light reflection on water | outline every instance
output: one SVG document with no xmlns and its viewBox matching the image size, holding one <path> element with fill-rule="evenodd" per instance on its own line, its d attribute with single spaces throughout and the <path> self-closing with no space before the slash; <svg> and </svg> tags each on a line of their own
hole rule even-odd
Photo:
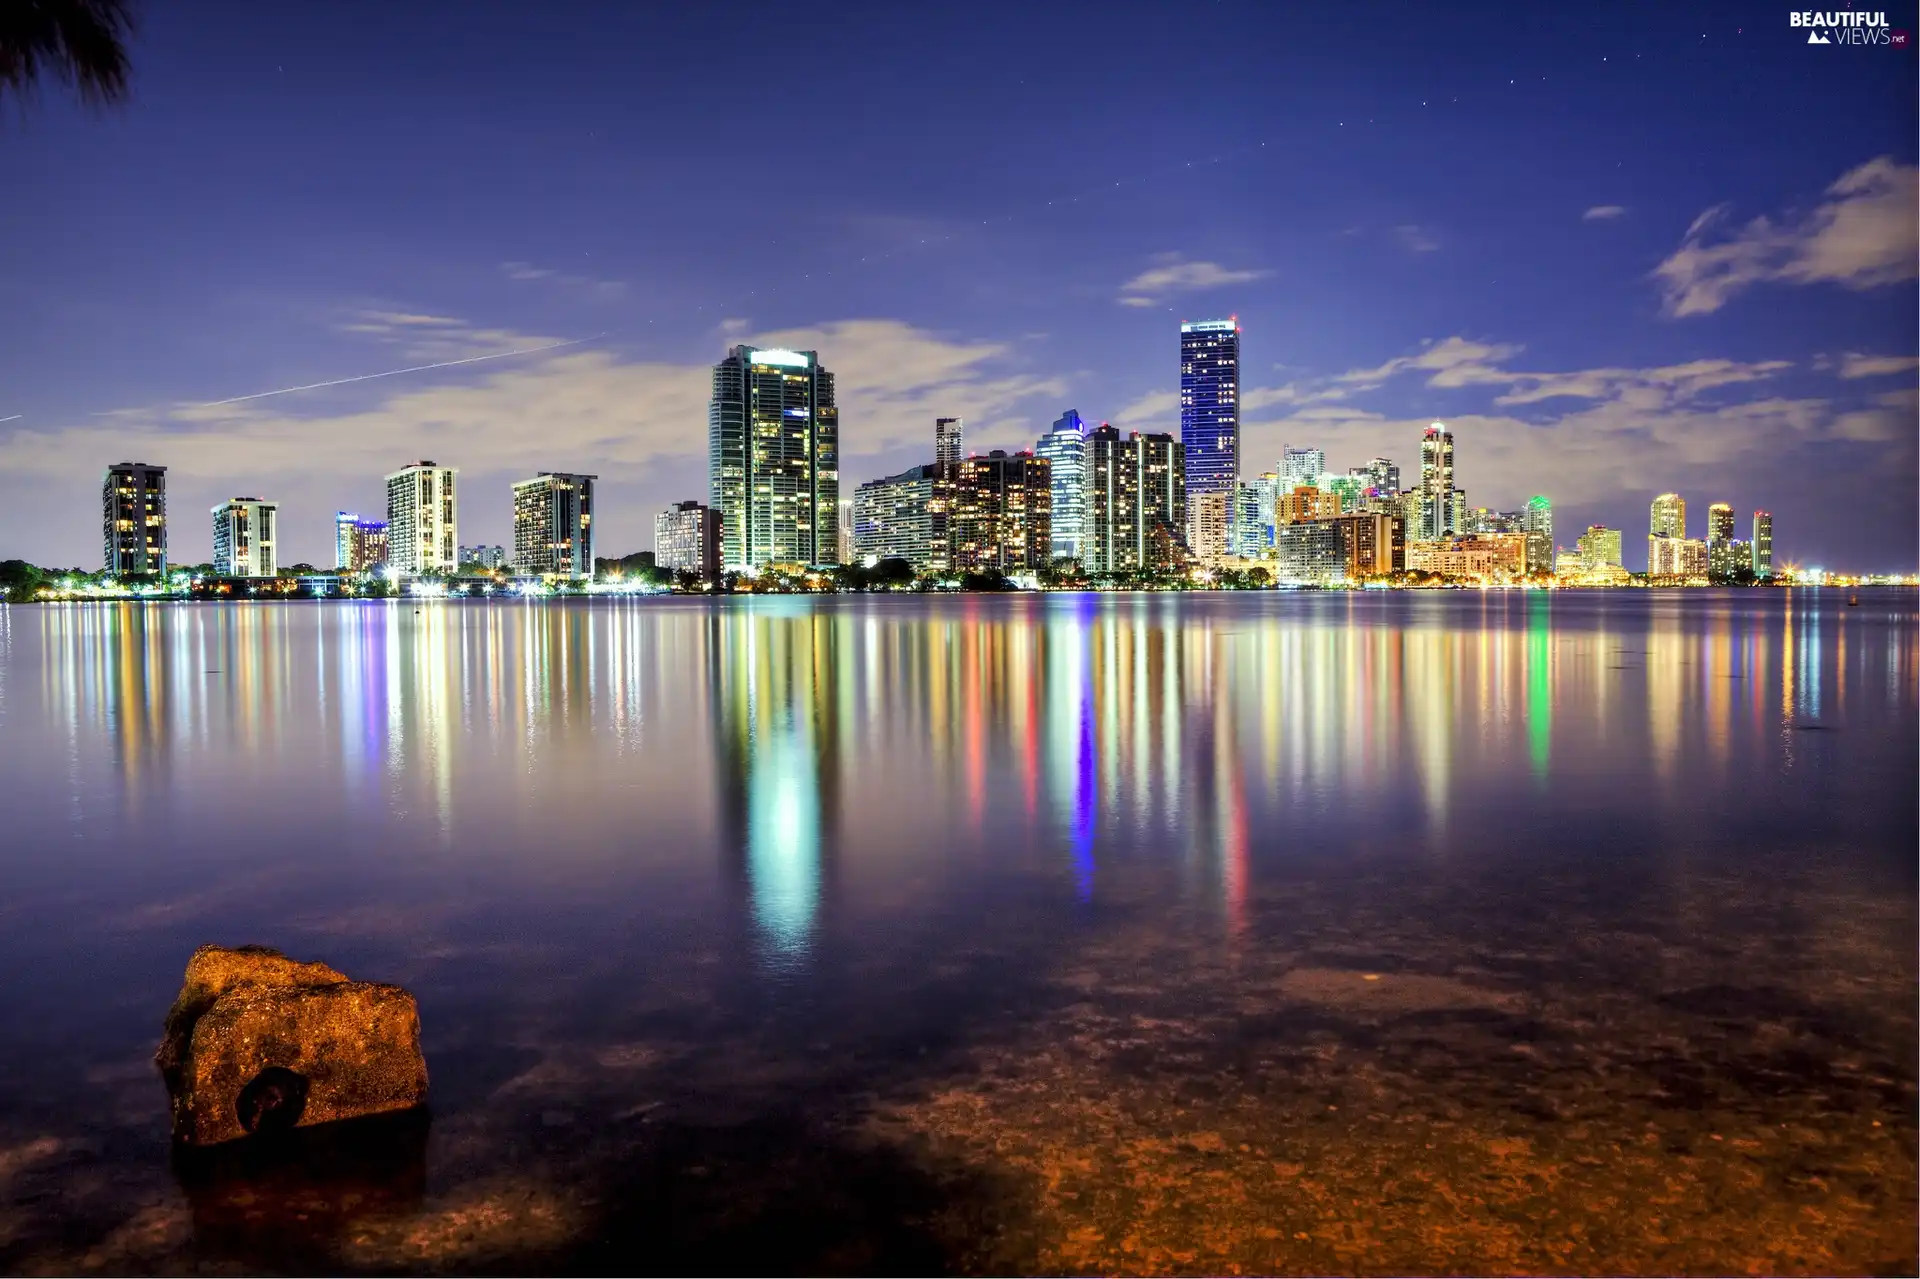
<svg viewBox="0 0 1920 1279">
<path fill-rule="evenodd" d="M 1788 866 L 1837 866 L 1849 893 L 1911 893 L 1920 654 L 1913 592 L 1750 592 L 1064 596 L 312 605 L 93 605 L 0 609 L 0 757 L 10 783 L 0 881 L 0 1138 L 26 1138 L 45 1113 L 105 1111 L 152 1143 L 165 1117 L 145 1059 L 187 953 L 201 941 L 262 941 L 421 993 L 441 1125 L 482 1122 L 516 1096 L 489 1063 L 532 1042 L 561 1055 L 648 1032 L 665 1007 L 745 1077 L 804 1075 L 821 1042 L 886 1058 L 889 1026 L 932 1020 L 963 1040 L 972 1002 L 1015 1016 L 1011 992 L 941 987 L 956 966 L 997 955 L 999 983 L 1099 968 L 1100 946 L 1143 926 L 1176 957 L 1146 966 L 1182 1008 L 1256 952 L 1283 957 L 1339 911 L 1403 920 L 1400 962 L 1486 973 L 1520 949 L 1476 952 L 1473 939 L 1530 911 L 1593 911 L 1567 929 L 1656 933 L 1677 917 L 1710 949 L 1716 898 Z M 1828 897 L 1766 921 L 1766 944 L 1785 957 L 1847 930 Z M 1347 947 L 1389 947 L 1378 921 Z"/>
</svg>

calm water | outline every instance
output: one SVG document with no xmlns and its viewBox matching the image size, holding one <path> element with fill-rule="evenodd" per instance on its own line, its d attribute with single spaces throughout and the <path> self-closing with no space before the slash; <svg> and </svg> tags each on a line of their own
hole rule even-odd
<svg viewBox="0 0 1920 1279">
<path fill-rule="evenodd" d="M 7 780 L 0 913 L 0 1269 L 412 1269 L 1909 1272 L 1915 1261 L 1916 698 L 1920 657 L 1913 592 L 1672 593 L 1248 595 L 324 605 L 126 605 L 0 608 L 0 756 Z M 187 955 L 202 942 L 264 942 L 418 994 L 433 1088 L 432 1128 L 291 1168 L 173 1169 L 152 1051 Z"/>
</svg>

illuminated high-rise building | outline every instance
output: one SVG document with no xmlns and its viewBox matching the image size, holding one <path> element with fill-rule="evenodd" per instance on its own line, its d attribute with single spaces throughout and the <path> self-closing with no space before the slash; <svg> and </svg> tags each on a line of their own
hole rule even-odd
<svg viewBox="0 0 1920 1279">
<path fill-rule="evenodd" d="M 1454 439 L 1444 423 L 1434 422 L 1424 432 L 1421 448 L 1421 474 L 1418 540 L 1437 540 L 1460 532 L 1459 512 L 1461 492 L 1454 486 Z"/>
<path fill-rule="evenodd" d="M 1659 495 L 1652 503 L 1650 519 L 1650 536 L 1674 538 L 1685 538 L 1686 504 L 1684 498 L 1673 493 Z"/>
<path fill-rule="evenodd" d="M 1527 573 L 1550 573 L 1554 570 L 1555 560 L 1554 522 L 1551 502 L 1546 496 L 1536 495 L 1530 498 L 1521 516 L 1521 529 L 1526 537 L 1525 560 Z"/>
<path fill-rule="evenodd" d="M 1769 512 L 1756 510 L 1752 517 L 1751 562 L 1752 571 L 1758 578 L 1771 578 L 1773 574 L 1773 518 Z"/>
<path fill-rule="evenodd" d="M 1709 505 L 1707 524 L 1707 541 L 1710 574 L 1717 579 L 1730 578 L 1750 565 L 1750 551 L 1735 540 L 1735 513 L 1731 503 L 1719 502 Z"/>
<path fill-rule="evenodd" d="M 962 440 L 964 426 L 963 419 L 956 417 L 942 417 L 935 420 L 935 464 L 943 469 L 949 475 L 958 467 L 964 456 Z"/>
<path fill-rule="evenodd" d="M 1186 490 L 1181 444 L 1169 435 L 1132 432 L 1124 437 L 1115 427 L 1105 425 L 1087 434 L 1086 539 L 1080 560 L 1089 574 L 1108 574 L 1172 567 L 1185 559 Z"/>
<path fill-rule="evenodd" d="M 230 577 L 272 577 L 277 575 L 277 504 L 250 497 L 237 497 L 212 508 L 213 536 L 213 568 L 215 575 Z"/>
<path fill-rule="evenodd" d="M 368 571 L 388 563 L 388 526 L 386 521 L 363 519 L 353 512 L 336 512 L 336 545 L 335 568 L 339 573 L 358 573 Z"/>
<path fill-rule="evenodd" d="M 138 462 L 126 462 L 109 467 L 102 482 L 104 571 L 114 575 L 164 574 L 167 570 L 166 467 Z"/>
<path fill-rule="evenodd" d="M 1187 494 L 1210 492 L 1230 493 L 1239 476 L 1240 417 L 1239 412 L 1240 330 L 1236 319 L 1188 322 L 1181 325 L 1180 434 L 1184 468 L 1183 487 Z"/>
<path fill-rule="evenodd" d="M 1370 460 L 1366 467 L 1369 479 L 1368 488 L 1381 495 L 1392 495 L 1398 493 L 1400 486 L 1400 469 L 1392 460 L 1382 457 L 1377 457 Z"/>
<path fill-rule="evenodd" d="M 721 573 L 721 532 L 719 515 L 709 506 L 690 500 L 677 503 L 655 517 L 655 565 L 672 573 L 689 572 L 706 582 L 717 581 Z"/>
<path fill-rule="evenodd" d="M 854 496 L 855 552 L 859 558 L 901 558 L 921 570 L 942 571 L 949 567 L 949 513 L 951 482 L 941 476 L 939 467 L 929 464 L 912 467 L 902 473 L 859 484 Z"/>
<path fill-rule="evenodd" d="M 1325 455 L 1322 449 L 1309 447 L 1297 448 L 1284 445 L 1280 465 L 1280 478 L 1287 488 L 1320 485 L 1325 472 Z"/>
<path fill-rule="evenodd" d="M 1068 409 L 1036 444 L 1034 453 L 1050 463 L 1052 492 L 1051 529 L 1052 556 L 1078 558 L 1082 552 L 1086 504 L 1085 425 L 1076 409 Z"/>
<path fill-rule="evenodd" d="M 1046 566 L 1052 557 L 1051 511 L 1052 481 L 1050 461 L 1031 452 L 1010 453 L 994 449 L 986 455 L 970 457 L 958 463 L 953 479 L 949 521 L 949 561 L 953 569 L 976 571 L 995 569 L 1008 573 L 1036 571 Z"/>
<path fill-rule="evenodd" d="M 520 574 L 569 577 L 574 579 L 591 578 L 594 572 L 594 498 L 596 475 L 544 472 L 512 485 L 513 517 L 513 568 Z"/>
<path fill-rule="evenodd" d="M 710 505 L 720 512 L 725 567 L 755 569 L 775 563 L 830 564 L 838 561 L 839 427 L 832 374 L 820 366 L 816 352 L 737 345 L 714 367 L 709 415 Z"/>
<path fill-rule="evenodd" d="M 1576 541 L 1582 567 L 1588 569 L 1598 569 L 1610 566 L 1617 569 L 1623 567 L 1622 535 L 1620 530 L 1601 525 L 1588 526 L 1587 531 Z"/>
<path fill-rule="evenodd" d="M 456 470 L 424 459 L 387 476 L 388 564 L 397 574 L 452 573 L 458 569 Z"/>
<path fill-rule="evenodd" d="M 841 497 L 838 502 L 838 533 L 837 537 L 838 563 L 852 563 L 855 557 L 854 548 L 854 503 L 850 497 Z"/>
</svg>

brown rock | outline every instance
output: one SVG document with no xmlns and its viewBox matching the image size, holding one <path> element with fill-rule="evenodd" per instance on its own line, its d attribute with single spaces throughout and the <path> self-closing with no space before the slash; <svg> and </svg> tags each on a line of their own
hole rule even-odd
<svg viewBox="0 0 1920 1279">
<path fill-rule="evenodd" d="M 399 986 L 352 981 L 325 964 L 296 962 L 269 948 L 202 946 L 189 961 L 182 989 L 169 1013 L 156 1061 L 169 1089 L 174 1139 L 186 1145 L 207 1146 L 246 1136 L 411 1108 L 425 1102 L 427 1082 L 415 999 Z"/>
</svg>

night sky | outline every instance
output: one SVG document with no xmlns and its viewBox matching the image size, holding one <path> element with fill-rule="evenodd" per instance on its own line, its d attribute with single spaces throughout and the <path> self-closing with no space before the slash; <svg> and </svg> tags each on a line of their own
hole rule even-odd
<svg viewBox="0 0 1920 1279">
<path fill-rule="evenodd" d="M 1908 47 L 1809 46 L 1784 5 L 1279 6 L 1270 2 L 926 5 L 204 4 L 155 0 L 143 9 L 130 105 L 89 114 L 52 86 L 0 122 L 0 419 L 0 557 L 98 567 L 100 470 L 124 458 L 169 465 L 174 562 L 210 555 L 209 505 L 242 493 L 282 503 L 282 561 L 330 565 L 333 511 L 383 512 L 382 475 L 420 456 L 462 469 L 461 542 L 509 542 L 509 482 L 542 469 L 599 474 L 603 556 L 651 548 L 653 515 L 673 499 L 705 498 L 707 368 L 738 340 L 816 349 L 839 380 L 845 487 L 931 458 L 934 416 L 964 415 L 971 448 L 1026 445 L 1067 406 L 1129 428 L 1177 432 L 1178 320 L 1237 315 L 1244 326 L 1244 474 L 1272 468 L 1283 444 L 1322 446 L 1336 470 L 1385 453 L 1411 482 L 1426 421 L 1449 422 L 1469 503 L 1507 509 L 1548 494 L 1565 545 L 1592 521 L 1625 529 L 1629 568 L 1642 566 L 1650 498 L 1678 489 L 1698 537 L 1711 500 L 1775 512 L 1779 561 L 1886 572 L 1916 566 L 1916 53 Z M 260 392 L 539 346 L 545 350 L 226 404 Z M 1892 29 L 1920 30 L 1912 4 L 1885 11 Z"/>
</svg>

